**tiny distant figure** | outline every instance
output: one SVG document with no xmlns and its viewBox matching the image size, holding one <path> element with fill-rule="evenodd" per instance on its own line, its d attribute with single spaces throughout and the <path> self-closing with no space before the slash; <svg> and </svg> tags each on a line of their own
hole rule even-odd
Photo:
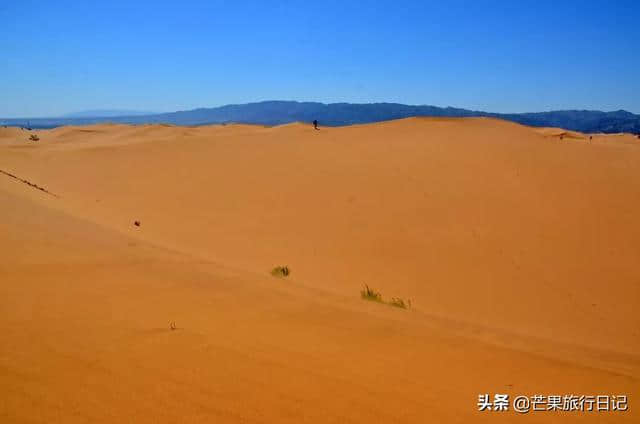
<svg viewBox="0 0 640 424">
<path fill-rule="evenodd" d="M 590 145 L 592 142 L 592 136 L 589 137 Z"/>
<path fill-rule="evenodd" d="M 318 121 L 316 120 L 313 121 L 314 129 L 319 130 L 318 125 Z"/>
<path fill-rule="evenodd" d="M 560 140 L 563 140 L 563 136 L 561 133 L 560 138 Z"/>
</svg>

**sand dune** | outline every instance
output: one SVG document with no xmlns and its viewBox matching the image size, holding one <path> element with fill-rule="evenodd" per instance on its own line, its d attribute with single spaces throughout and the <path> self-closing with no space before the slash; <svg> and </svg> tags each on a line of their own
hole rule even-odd
<svg viewBox="0 0 640 424">
<path fill-rule="evenodd" d="M 277 127 L 234 125 L 200 127 L 101 125 L 37 131 L 41 141 L 29 143 L 27 131 L 0 128 L 0 170 L 56 193 L 58 199 L 0 173 L 0 232 L 2 239 L 0 270 L 0 386 L 5 397 L 0 406 L 1 422 L 334 422 L 338 423 L 513 422 L 514 414 L 477 412 L 478 393 L 543 394 L 627 394 L 632 411 L 595 414 L 533 413 L 516 417 L 524 422 L 638 422 L 634 407 L 640 386 L 640 219 L 640 141 L 629 135 L 614 136 L 573 134 L 558 139 L 563 130 L 531 128 L 493 119 L 412 118 L 375 124 L 317 130 L 300 123 Z M 364 283 L 380 291 L 385 298 L 411 299 L 412 309 L 405 310 L 359 299 Z M 280 280 L 268 273 L 276 265 L 289 265 L 293 274 Z"/>
</svg>

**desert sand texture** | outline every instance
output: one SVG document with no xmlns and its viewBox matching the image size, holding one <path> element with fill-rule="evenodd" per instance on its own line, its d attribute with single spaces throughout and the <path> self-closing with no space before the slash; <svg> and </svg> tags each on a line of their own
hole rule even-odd
<svg viewBox="0 0 640 424">
<path fill-rule="evenodd" d="M 640 423 L 640 141 L 630 135 L 589 135 L 552 128 L 532 128 L 494 119 L 413 118 L 373 124 L 315 130 L 307 123 L 268 127 L 245 125 L 190 127 L 110 124 L 31 131 L 0 127 L 0 423 L 587 423 Z M 521 395 L 628 395 L 627 412 L 478 412 L 479 393 Z M 404 309 L 360 298 L 364 285 L 380 292 L 384 301 L 399 297 L 411 306 Z M 274 277 L 270 271 L 281 264 L 291 270 L 287 277 Z"/>
</svg>

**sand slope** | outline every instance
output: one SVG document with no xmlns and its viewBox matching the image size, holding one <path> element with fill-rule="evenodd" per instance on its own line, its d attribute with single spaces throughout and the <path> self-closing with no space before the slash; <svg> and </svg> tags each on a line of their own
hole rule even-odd
<svg viewBox="0 0 640 424">
<path fill-rule="evenodd" d="M 3 422 L 485 422 L 514 420 L 513 415 L 477 413 L 477 393 L 546 394 L 629 394 L 632 403 L 640 385 L 640 273 L 637 266 L 640 255 L 640 144 L 630 136 L 557 137 L 556 128 L 543 131 L 491 119 L 412 119 L 316 131 L 300 123 L 272 128 L 241 125 L 198 127 L 100 125 L 39 131 L 40 143 L 26 142 L 29 133 L 0 128 L 0 169 L 55 193 L 57 198 L 0 173 L 0 232 L 2 239 L 0 270 L 0 386 L 7 395 L 0 407 Z M 526 422 L 634 422 L 639 416 L 633 412 L 595 415 L 544 413 L 517 417 Z M 365 283 L 389 296 L 411 298 L 413 308 L 405 311 L 359 299 L 359 290 Z M 280 263 L 290 265 L 293 274 L 286 280 L 271 278 L 269 270 Z M 169 331 L 168 321 L 176 321 L 179 330 Z"/>
</svg>

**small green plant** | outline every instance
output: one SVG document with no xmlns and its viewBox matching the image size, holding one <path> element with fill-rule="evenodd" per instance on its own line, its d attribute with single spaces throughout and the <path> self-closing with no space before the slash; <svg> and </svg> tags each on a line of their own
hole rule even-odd
<svg viewBox="0 0 640 424">
<path fill-rule="evenodd" d="M 276 267 L 272 269 L 271 274 L 276 277 L 285 277 L 289 276 L 290 272 L 290 270 L 288 266 L 276 266 Z"/>
<path fill-rule="evenodd" d="M 365 285 L 364 289 L 360 291 L 362 299 L 383 303 L 382 297 L 380 292 L 378 292 L 373 289 L 372 289 L 367 285 Z"/>
</svg>

